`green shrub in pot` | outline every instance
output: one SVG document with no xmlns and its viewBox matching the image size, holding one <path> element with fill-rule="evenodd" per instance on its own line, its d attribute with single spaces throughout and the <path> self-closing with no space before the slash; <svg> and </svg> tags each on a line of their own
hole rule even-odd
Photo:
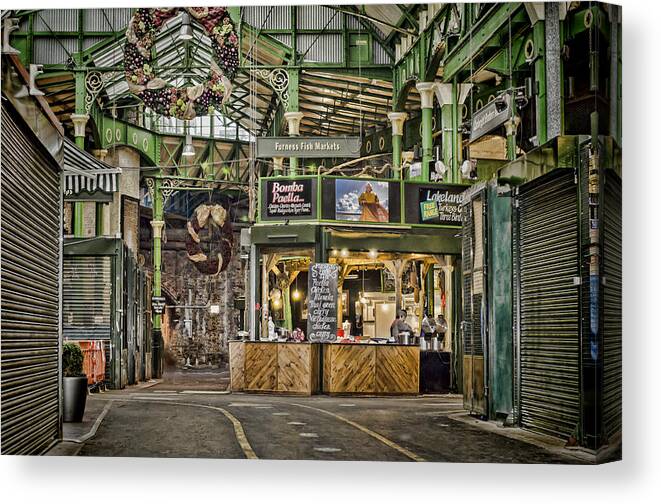
<svg viewBox="0 0 661 504">
<path fill-rule="evenodd" d="M 62 359 L 63 389 L 63 422 L 82 422 L 86 403 L 87 391 L 87 378 L 83 371 L 84 355 L 79 345 L 72 342 L 67 342 L 63 344 Z"/>
</svg>

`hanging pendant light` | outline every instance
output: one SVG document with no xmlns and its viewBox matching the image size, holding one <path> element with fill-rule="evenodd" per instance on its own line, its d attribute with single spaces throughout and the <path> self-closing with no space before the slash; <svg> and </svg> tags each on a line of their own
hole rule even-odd
<svg viewBox="0 0 661 504">
<path fill-rule="evenodd" d="M 184 12 L 182 18 L 182 23 L 179 34 L 179 37 L 181 40 L 188 41 L 193 39 L 193 33 L 192 28 L 190 22 L 190 15 L 186 12 Z"/>
<path fill-rule="evenodd" d="M 192 159 L 195 155 L 195 150 L 192 141 L 192 135 L 188 134 L 186 134 L 186 139 L 184 147 L 182 152 L 182 156 L 183 158 L 187 158 L 188 160 Z"/>
<path fill-rule="evenodd" d="M 362 290 L 359 295 L 360 301 L 363 305 L 367 304 L 368 300 L 365 296 L 365 270 L 363 267 L 362 272 Z"/>
<path fill-rule="evenodd" d="M 298 282 L 298 274 L 296 277 L 296 282 L 294 291 L 292 293 L 292 298 L 294 301 L 298 301 L 300 299 L 301 295 L 300 291 L 299 291 L 297 286 Z"/>
</svg>

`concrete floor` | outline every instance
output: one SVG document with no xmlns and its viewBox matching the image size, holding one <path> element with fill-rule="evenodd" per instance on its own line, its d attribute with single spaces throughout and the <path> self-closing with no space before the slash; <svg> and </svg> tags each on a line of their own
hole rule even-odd
<svg viewBox="0 0 661 504">
<path fill-rule="evenodd" d="M 392 461 L 417 461 L 581 464 L 590 462 L 589 457 L 580 451 L 565 449 L 560 441 L 512 428 L 505 428 L 469 417 L 462 409 L 460 396 L 426 396 L 411 398 L 366 398 L 315 396 L 311 397 L 230 394 L 222 387 L 201 386 L 209 376 L 196 372 L 182 372 L 176 379 L 89 396 L 84 424 L 65 424 L 65 437 L 74 440 L 59 444 L 50 455 L 150 457 L 250 458 L 266 459 Z"/>
</svg>

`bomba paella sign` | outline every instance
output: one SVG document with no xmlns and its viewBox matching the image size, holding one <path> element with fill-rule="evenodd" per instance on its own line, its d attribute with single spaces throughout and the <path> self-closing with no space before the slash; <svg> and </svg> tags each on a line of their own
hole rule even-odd
<svg viewBox="0 0 661 504">
<path fill-rule="evenodd" d="M 301 179 L 299 180 L 285 180 L 281 181 L 271 180 L 267 181 L 266 196 L 266 216 L 272 218 L 284 218 L 312 216 L 312 179 Z"/>
</svg>

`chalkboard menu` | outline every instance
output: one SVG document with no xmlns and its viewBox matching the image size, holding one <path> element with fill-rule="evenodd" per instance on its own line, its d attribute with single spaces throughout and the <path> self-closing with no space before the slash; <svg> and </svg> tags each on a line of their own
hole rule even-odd
<svg viewBox="0 0 661 504">
<path fill-rule="evenodd" d="M 337 308 L 338 286 L 338 266 L 326 263 L 311 264 L 308 277 L 308 321 L 307 330 L 309 342 L 326 342 L 335 341 L 337 337 Z"/>
</svg>

